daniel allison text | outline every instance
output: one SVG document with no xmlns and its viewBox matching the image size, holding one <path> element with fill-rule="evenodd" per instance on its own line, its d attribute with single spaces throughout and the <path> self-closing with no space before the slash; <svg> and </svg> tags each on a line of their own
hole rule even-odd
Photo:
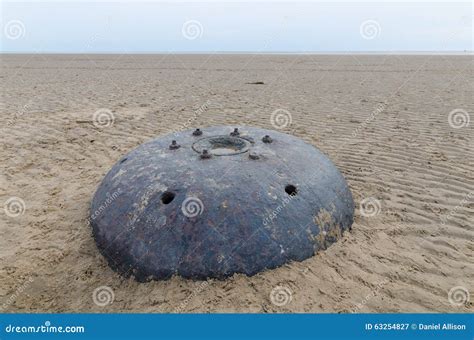
<svg viewBox="0 0 474 340">
<path fill-rule="evenodd" d="M 464 324 L 442 323 L 444 324 L 437 323 L 439 324 L 425 324 L 419 323 L 418 328 L 420 330 L 466 330 L 466 325 Z"/>
</svg>

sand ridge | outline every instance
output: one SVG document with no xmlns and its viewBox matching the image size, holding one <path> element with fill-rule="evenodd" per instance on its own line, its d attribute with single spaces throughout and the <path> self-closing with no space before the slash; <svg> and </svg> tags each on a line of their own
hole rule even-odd
<svg viewBox="0 0 474 340">
<path fill-rule="evenodd" d="M 447 115 L 455 109 L 465 110 L 474 119 L 472 60 L 471 56 L 325 55 L 284 56 L 265 55 L 2 55 L 0 116 L 3 123 L 0 127 L 0 203 L 16 196 L 25 202 L 25 209 L 16 217 L 0 214 L 0 306 L 7 312 L 406 312 L 473 312 L 472 298 L 459 306 L 449 302 L 448 293 L 453 287 L 463 287 L 472 292 L 474 275 L 474 123 L 457 129 L 450 126 Z M 97 250 L 87 221 L 90 201 L 97 186 L 111 166 L 127 152 L 144 142 L 174 130 L 199 126 L 245 124 L 272 129 L 271 116 L 276 109 L 291 114 L 291 122 L 283 131 L 293 134 L 316 146 L 333 160 L 348 181 L 356 204 L 356 218 L 352 229 L 337 243 L 310 259 L 248 277 L 238 274 L 227 280 L 192 281 L 176 277 L 166 281 L 141 284 L 121 277 L 111 270 Z M 103 286 L 109 287 L 114 299 L 102 306 L 93 299 L 94 291 Z M 114 119 L 107 126 L 98 126 L 93 114 L 99 110 Z"/>
</svg>

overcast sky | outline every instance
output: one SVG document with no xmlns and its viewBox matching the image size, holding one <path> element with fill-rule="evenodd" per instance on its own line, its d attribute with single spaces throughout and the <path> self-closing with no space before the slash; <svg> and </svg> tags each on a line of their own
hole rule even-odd
<svg viewBox="0 0 474 340">
<path fill-rule="evenodd" d="M 145 52 L 185 52 L 242 51 L 267 52 L 390 51 L 472 51 L 473 23 L 472 3 L 436 2 L 411 3 L 405 2 L 392 3 L 296 2 L 208 2 L 176 3 L 156 1 L 141 2 L 123 1 L 118 3 L 108 2 L 53 2 L 31 1 L 26 3 L 12 2 L 2 2 L 2 52 L 64 52 L 71 53 L 108 52 L 124 53 Z"/>
</svg>

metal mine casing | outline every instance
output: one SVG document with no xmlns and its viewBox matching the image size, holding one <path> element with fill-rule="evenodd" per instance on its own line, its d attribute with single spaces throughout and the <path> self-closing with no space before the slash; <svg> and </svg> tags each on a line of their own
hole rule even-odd
<svg viewBox="0 0 474 340">
<path fill-rule="evenodd" d="M 268 268 L 274 268 L 292 260 L 301 261 L 336 241 L 343 231 L 352 227 L 354 209 L 352 196 L 344 178 L 330 160 L 318 150 L 300 139 L 280 132 L 245 126 L 237 127 L 219 126 L 174 133 L 145 143 L 129 153 L 116 163 L 102 181 L 92 201 L 90 221 L 98 248 L 107 259 L 110 266 L 125 276 L 133 275 L 137 280 L 165 279 L 175 274 L 188 278 L 203 279 L 208 277 L 221 279 L 236 273 L 255 274 Z"/>
</svg>

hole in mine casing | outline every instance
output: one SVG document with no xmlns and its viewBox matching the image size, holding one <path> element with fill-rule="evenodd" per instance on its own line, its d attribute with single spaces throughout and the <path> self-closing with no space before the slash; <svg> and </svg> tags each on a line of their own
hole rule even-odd
<svg viewBox="0 0 474 340">
<path fill-rule="evenodd" d="M 295 186 L 291 184 L 287 185 L 286 184 L 285 191 L 288 195 L 294 196 L 296 195 L 298 191 L 296 187 L 297 186 Z"/>
<path fill-rule="evenodd" d="M 175 194 L 173 192 L 167 191 L 161 195 L 161 202 L 164 204 L 168 204 L 172 202 L 175 197 Z"/>
</svg>

